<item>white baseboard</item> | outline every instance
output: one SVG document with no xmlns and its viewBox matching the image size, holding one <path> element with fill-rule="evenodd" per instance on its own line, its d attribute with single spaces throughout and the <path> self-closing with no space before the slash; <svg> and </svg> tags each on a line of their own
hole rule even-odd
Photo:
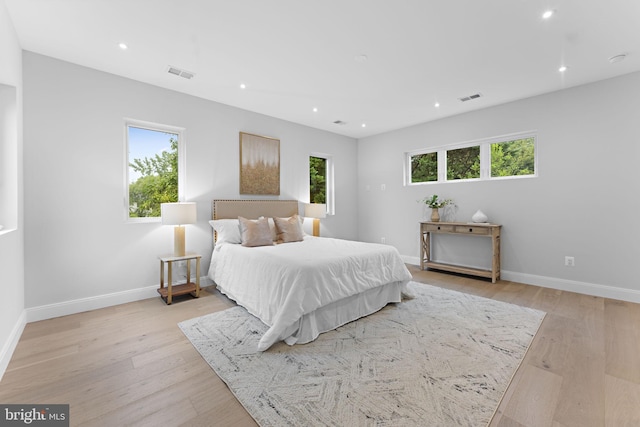
<svg viewBox="0 0 640 427">
<path fill-rule="evenodd" d="M 7 368 L 27 322 L 26 310 L 23 310 L 12 330 L 10 335 L 4 344 L 0 352 L 0 382 Z"/>
<path fill-rule="evenodd" d="M 141 300 L 160 296 L 157 291 L 159 285 L 154 285 L 141 288 L 90 297 L 35 307 L 26 309 L 27 315 L 27 323 L 73 314 Z M 207 286 L 211 281 L 206 277 L 201 277 L 201 286 Z"/>
<path fill-rule="evenodd" d="M 50 304 L 29 308 L 26 309 L 28 323 L 93 310 L 144 299 L 151 298 L 158 295 L 157 291 L 158 286 L 147 287 L 107 294 Z"/>
<path fill-rule="evenodd" d="M 625 301 L 636 303 L 640 303 L 640 291 L 636 290 L 578 281 L 514 272 L 501 270 L 501 278 L 509 281 L 533 285 L 594 296 Z M 404 262 L 413 265 L 420 265 L 420 257 L 401 256 Z"/>
<path fill-rule="evenodd" d="M 502 279 L 520 283 L 529 284 L 549 288 L 600 297 L 626 301 L 636 303 L 640 303 L 640 291 L 624 288 L 578 281 L 542 276 L 506 271 L 502 270 L 501 275 Z"/>
</svg>

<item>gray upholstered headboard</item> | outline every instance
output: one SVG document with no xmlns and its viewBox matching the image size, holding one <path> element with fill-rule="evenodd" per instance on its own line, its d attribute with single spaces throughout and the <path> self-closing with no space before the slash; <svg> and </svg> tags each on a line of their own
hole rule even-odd
<svg viewBox="0 0 640 427">
<path fill-rule="evenodd" d="M 288 217 L 299 213 L 299 202 L 296 200 L 252 200 L 244 199 L 242 200 L 213 200 L 212 205 L 212 219 L 236 219 L 240 216 L 250 219 L 256 219 L 261 216 L 268 217 Z"/>
</svg>

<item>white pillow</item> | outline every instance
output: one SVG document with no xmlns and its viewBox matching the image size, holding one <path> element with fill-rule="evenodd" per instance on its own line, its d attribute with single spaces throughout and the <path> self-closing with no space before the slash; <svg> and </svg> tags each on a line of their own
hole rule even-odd
<svg viewBox="0 0 640 427">
<path fill-rule="evenodd" d="M 242 242 L 238 219 L 220 219 L 218 220 L 213 220 L 209 221 L 210 224 L 216 232 L 216 244 L 229 243 L 235 244 L 239 244 Z"/>
</svg>

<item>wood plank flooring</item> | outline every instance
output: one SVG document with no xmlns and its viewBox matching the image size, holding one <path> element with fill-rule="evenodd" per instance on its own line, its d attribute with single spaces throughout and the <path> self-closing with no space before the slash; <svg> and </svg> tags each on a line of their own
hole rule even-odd
<svg viewBox="0 0 640 427">
<path fill-rule="evenodd" d="M 212 288 L 205 288 L 198 300 L 185 295 L 168 307 L 160 297 L 33 323 L 27 325 L 0 385 L 0 403 L 70 403 L 72 426 L 257 426 L 253 420 L 179 330 L 177 322 L 234 306 L 231 302 Z M 640 426 L 640 305 L 503 281 L 493 284 L 488 281 L 430 271 L 420 271 L 416 266 L 409 266 L 415 281 L 538 309 L 548 313 L 521 366 L 515 375 L 490 425 L 494 427 L 550 426 L 554 427 L 587 426 Z"/>
</svg>

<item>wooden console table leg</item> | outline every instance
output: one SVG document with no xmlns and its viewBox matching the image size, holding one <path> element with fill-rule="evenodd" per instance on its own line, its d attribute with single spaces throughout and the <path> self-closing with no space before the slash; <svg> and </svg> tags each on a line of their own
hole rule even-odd
<svg viewBox="0 0 640 427">
<path fill-rule="evenodd" d="M 500 236 L 497 232 L 497 230 L 494 230 L 492 236 L 492 255 L 493 253 L 492 262 L 492 283 L 496 283 L 496 282 L 500 277 L 500 245 Z"/>
<path fill-rule="evenodd" d="M 425 265 L 430 259 L 430 232 L 422 232 L 421 251 L 421 258 L 420 263 L 421 270 L 425 270 Z"/>
</svg>

